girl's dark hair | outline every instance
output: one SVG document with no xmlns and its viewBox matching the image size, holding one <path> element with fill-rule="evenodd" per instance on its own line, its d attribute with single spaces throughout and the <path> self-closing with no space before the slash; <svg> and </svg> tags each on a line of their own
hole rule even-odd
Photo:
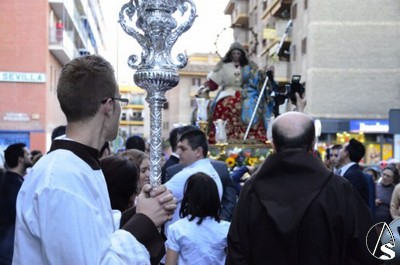
<svg viewBox="0 0 400 265">
<path fill-rule="evenodd" d="M 133 162 L 127 159 L 121 157 L 113 156 L 109 156 L 101 159 L 100 162 L 101 168 L 105 177 L 106 182 L 111 204 L 112 209 L 117 209 L 122 212 L 129 208 L 130 204 L 130 199 L 132 195 L 136 192 L 137 188 L 138 181 L 139 175 L 139 169 L 137 165 Z"/>
<path fill-rule="evenodd" d="M 196 224 L 200 225 L 205 217 L 209 216 L 214 218 L 217 222 L 221 221 L 219 216 L 221 209 L 221 203 L 219 197 L 218 189 L 216 184 L 214 180 L 208 175 L 204 173 L 199 172 L 190 176 L 186 182 L 184 190 L 184 194 L 179 213 L 180 217 L 183 218 L 190 215 L 189 221 L 195 220 L 195 217 L 200 217 Z"/>
</svg>

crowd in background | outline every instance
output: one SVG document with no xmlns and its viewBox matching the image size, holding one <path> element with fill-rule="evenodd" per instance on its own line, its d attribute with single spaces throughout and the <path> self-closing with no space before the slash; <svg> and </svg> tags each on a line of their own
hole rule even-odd
<svg viewBox="0 0 400 265">
<path fill-rule="evenodd" d="M 123 212 L 135 205 L 136 197 L 140 192 L 145 184 L 150 183 L 150 163 L 148 150 L 146 150 L 146 142 L 141 136 L 134 136 L 127 139 L 125 147 L 116 152 L 112 151 L 108 141 L 99 152 L 100 163 L 107 185 L 111 208 Z M 392 159 L 388 162 L 384 161 L 378 166 L 358 166 L 362 172 L 365 186 L 354 179 L 350 180 L 369 208 L 375 223 L 385 222 L 389 224 L 393 219 L 400 217 L 400 186 L 399 163 Z M 5 247 L 8 243 L 4 241 L 9 239 L 8 249 L 12 249 L 13 235 L 9 228 L 14 229 L 15 217 L 15 206 L 18 190 L 26 173 L 44 154 L 38 150 L 29 151 L 22 142 L 8 146 L 5 150 L 6 167 L 3 171 L 0 180 L 0 223 L 2 255 L 6 252 Z M 226 206 L 210 211 L 209 215 L 214 217 L 216 221 L 225 220 L 225 228 L 220 227 L 216 230 L 223 233 L 221 240 L 226 242 L 229 226 L 234 210 L 236 201 L 239 197 L 241 189 L 250 176 L 259 167 L 245 166 L 228 171 L 226 165 L 220 161 L 211 161 L 217 164 L 226 171 L 222 174 L 229 177 L 229 184 L 224 185 L 224 195 L 228 194 L 233 199 L 225 201 Z M 171 149 L 162 164 L 162 183 L 166 183 L 178 172 L 184 168 L 179 162 L 179 156 L 176 152 L 179 138 L 185 131 L 196 130 L 195 126 L 184 126 L 172 129 L 169 140 Z M 337 175 L 341 175 L 340 169 L 346 165 L 344 155 L 349 144 L 343 145 L 336 144 L 329 147 L 326 151 L 326 156 L 322 159 L 325 166 Z M 193 187 L 198 186 L 198 196 L 208 200 L 205 190 L 217 187 L 201 188 L 202 183 L 208 179 L 209 175 L 197 173 L 192 175 L 184 189 L 189 189 L 190 179 L 194 182 Z M 174 243 L 167 241 L 166 245 L 175 250 L 170 255 L 174 260 L 183 259 L 179 255 L 180 251 L 179 242 L 175 237 Z M 65 134 L 65 125 L 54 130 L 52 140 L 61 135 Z M 195 229 L 187 228 L 184 232 L 175 232 L 174 237 L 178 233 L 187 235 L 192 231 L 191 235 L 196 238 L 195 234 L 200 232 Z M 362 144 L 352 138 L 351 143 L 356 143 L 361 150 L 355 160 L 361 159 L 363 152 Z M 202 202 L 208 205 L 219 205 L 220 198 L 216 198 L 209 202 Z M 188 216 L 188 209 L 182 209 L 176 213 L 183 217 Z M 203 220 L 195 219 L 197 224 L 201 224 Z M 373 183 L 372 189 L 368 189 L 369 183 Z M 226 248 L 228 244 L 222 244 L 222 249 Z M 356 165 L 359 161 L 351 161 Z M 218 255 L 226 255 L 224 251 Z M 212 237 L 216 237 L 215 230 Z M 219 170 L 219 176 L 223 171 Z M 192 254 L 192 258 L 198 254 Z M 187 244 L 196 244 L 192 242 Z"/>
</svg>

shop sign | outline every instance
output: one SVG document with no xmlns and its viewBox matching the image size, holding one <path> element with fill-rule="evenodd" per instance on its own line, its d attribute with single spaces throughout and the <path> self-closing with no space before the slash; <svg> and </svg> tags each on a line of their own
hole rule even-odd
<svg viewBox="0 0 400 265">
<path fill-rule="evenodd" d="M 45 73 L 34 73 L 24 72 L 26 73 L 20 72 L 0 72 L 0 82 L 15 82 L 36 83 L 45 83 L 46 81 L 46 77 Z"/>
<path fill-rule="evenodd" d="M 3 115 L 3 120 L 8 121 L 29 121 L 30 119 L 29 115 L 26 113 L 15 113 L 7 112 L 9 113 L 5 113 L 4 117 Z"/>
<path fill-rule="evenodd" d="M 350 120 L 350 131 L 353 132 L 374 133 L 388 133 L 389 131 L 389 121 L 387 120 Z"/>
</svg>

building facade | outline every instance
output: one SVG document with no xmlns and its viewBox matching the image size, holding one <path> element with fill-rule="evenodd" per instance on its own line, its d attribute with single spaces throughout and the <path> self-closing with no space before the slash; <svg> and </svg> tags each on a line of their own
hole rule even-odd
<svg viewBox="0 0 400 265">
<path fill-rule="evenodd" d="M 166 92 L 167 103 L 164 108 L 163 115 L 163 123 L 162 134 L 164 139 L 168 139 L 170 130 L 177 126 L 186 125 L 192 123 L 193 111 L 196 106 L 195 97 L 201 85 L 207 81 L 207 75 L 220 60 L 219 56 L 213 53 L 196 53 L 190 55 L 188 59 L 188 64 L 186 67 L 179 71 L 180 79 L 179 83 L 177 86 Z M 214 98 L 217 92 L 211 92 L 209 97 Z"/>
<path fill-rule="evenodd" d="M 102 15 L 102 10 L 99 0 L 39 0 L 31 1 L 15 0 L 15 1 L 0 1 L 0 15 L 2 23 L 0 25 L 0 84 L 0 151 L 13 142 L 24 142 L 31 150 L 36 149 L 46 152 L 50 144 L 50 136 L 54 128 L 67 122 L 59 106 L 56 94 L 57 80 L 63 65 L 75 57 L 88 54 L 101 54 L 104 50 L 104 21 Z"/>
<path fill-rule="evenodd" d="M 275 65 L 275 79 L 281 84 L 291 82 L 292 75 L 301 75 L 301 82 L 306 86 L 307 104 L 307 112 L 317 119 L 321 119 L 322 131 L 320 142 L 322 147 L 335 143 L 343 143 L 351 137 L 356 137 L 364 141 L 367 148 L 367 155 L 364 162 L 368 164 L 393 157 L 393 136 L 389 134 L 388 116 L 391 109 L 398 109 L 400 105 L 400 46 L 398 42 L 400 38 L 400 2 L 396 0 L 377 1 L 369 0 L 348 1 L 344 0 L 331 1 L 301 0 L 229 0 L 224 13 L 230 15 L 236 40 L 247 46 L 252 59 L 261 67 Z M 291 19 L 292 26 L 287 37 L 283 40 L 279 55 L 276 51 Z M 291 105 L 284 108 L 289 110 Z"/>
</svg>

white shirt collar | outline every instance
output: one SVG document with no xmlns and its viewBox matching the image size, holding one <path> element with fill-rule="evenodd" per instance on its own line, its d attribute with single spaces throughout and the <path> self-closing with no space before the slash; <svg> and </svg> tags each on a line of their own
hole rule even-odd
<svg viewBox="0 0 400 265">
<path fill-rule="evenodd" d="M 179 155 L 177 153 L 173 152 L 171 152 L 170 156 L 173 156 L 179 159 Z"/>
<path fill-rule="evenodd" d="M 355 164 L 356 164 L 355 162 L 351 162 L 343 166 L 339 169 L 341 177 L 342 176 L 344 176 L 344 175 L 350 167 L 354 165 Z"/>
</svg>

